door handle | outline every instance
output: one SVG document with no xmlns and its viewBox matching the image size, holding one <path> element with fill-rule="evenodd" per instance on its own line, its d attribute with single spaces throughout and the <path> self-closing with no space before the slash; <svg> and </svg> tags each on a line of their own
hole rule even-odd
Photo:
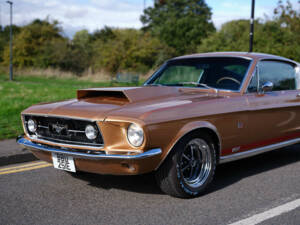
<svg viewBox="0 0 300 225">
<path fill-rule="evenodd" d="M 296 97 L 300 97 L 300 93 L 299 92 L 296 96 Z"/>
</svg>

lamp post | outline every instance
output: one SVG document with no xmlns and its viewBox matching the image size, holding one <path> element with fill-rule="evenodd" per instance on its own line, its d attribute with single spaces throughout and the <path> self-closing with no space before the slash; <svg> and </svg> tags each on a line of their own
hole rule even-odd
<svg viewBox="0 0 300 225">
<path fill-rule="evenodd" d="M 13 35 L 12 30 L 12 22 L 13 6 L 13 2 L 9 1 L 5 1 L 10 5 L 10 67 L 9 65 L 10 73 L 10 79 L 12 82 L 13 78 L 13 62 L 12 64 L 13 59 L 12 44 Z"/>
<path fill-rule="evenodd" d="M 249 52 L 252 52 L 253 51 L 253 47 L 254 31 L 254 23 L 255 7 L 255 0 L 252 0 L 251 14 L 250 25 L 250 35 L 249 48 Z"/>
</svg>

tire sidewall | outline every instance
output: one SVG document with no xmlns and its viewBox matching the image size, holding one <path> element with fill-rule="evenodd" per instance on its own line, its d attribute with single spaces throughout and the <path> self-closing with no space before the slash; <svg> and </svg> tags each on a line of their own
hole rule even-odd
<svg viewBox="0 0 300 225">
<path fill-rule="evenodd" d="M 212 140 L 209 135 L 203 134 L 195 133 L 187 136 L 180 140 L 173 150 L 174 150 L 172 157 L 173 165 L 172 171 L 170 171 L 172 174 L 173 180 L 177 182 L 173 184 L 176 185 L 180 192 L 181 192 L 188 197 L 192 197 L 197 196 L 203 193 L 208 185 L 210 184 L 213 178 L 215 173 L 216 163 L 216 152 L 214 144 Z M 190 186 L 185 182 L 181 172 L 180 169 L 180 165 L 182 154 L 184 151 L 186 146 L 189 142 L 190 141 L 195 138 L 199 138 L 204 140 L 207 144 L 209 146 L 211 153 L 211 169 L 209 174 L 207 178 L 204 183 L 200 186 L 196 188 Z"/>
</svg>

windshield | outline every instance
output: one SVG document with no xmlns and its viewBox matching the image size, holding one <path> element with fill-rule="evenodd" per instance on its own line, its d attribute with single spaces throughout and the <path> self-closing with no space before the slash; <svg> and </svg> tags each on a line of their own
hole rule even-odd
<svg viewBox="0 0 300 225">
<path fill-rule="evenodd" d="M 209 58 L 200 58 L 178 59 L 170 60 L 147 81 L 145 85 L 164 86 L 183 86 L 204 88 L 209 89 L 209 88 L 229 90 L 235 91 L 239 90 L 248 70 L 251 61 L 246 59 L 241 58 L 225 57 L 211 57 Z"/>
</svg>

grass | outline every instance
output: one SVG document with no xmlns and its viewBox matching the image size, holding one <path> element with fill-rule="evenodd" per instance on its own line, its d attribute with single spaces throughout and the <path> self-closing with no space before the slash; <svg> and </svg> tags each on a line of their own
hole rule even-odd
<svg viewBox="0 0 300 225">
<path fill-rule="evenodd" d="M 0 140 L 14 138 L 23 133 L 20 115 L 21 112 L 28 107 L 36 103 L 57 101 L 67 99 L 75 98 L 77 89 L 93 87 L 106 87 L 111 86 L 111 82 L 94 82 L 72 78 L 43 77 L 31 76 L 16 76 L 13 82 L 8 80 L 8 75 L 0 74 Z M 115 84 L 112 86 L 123 86 L 125 85 Z M 131 86 L 128 84 L 124 86 Z"/>
</svg>

